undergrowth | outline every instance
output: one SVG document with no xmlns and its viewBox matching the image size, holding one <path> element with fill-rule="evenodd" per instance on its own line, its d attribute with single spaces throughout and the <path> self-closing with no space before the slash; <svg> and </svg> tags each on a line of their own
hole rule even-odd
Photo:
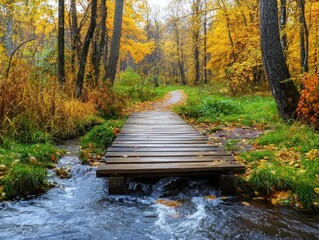
<svg viewBox="0 0 319 240">
<path fill-rule="evenodd" d="M 287 124 L 282 122 L 278 116 L 274 100 L 269 96 L 255 95 L 236 97 L 230 97 L 226 95 L 222 95 L 220 89 L 196 88 L 187 88 L 188 98 L 187 103 L 183 106 L 177 107 L 175 111 L 186 118 L 192 119 L 199 123 L 212 123 L 214 127 L 208 130 L 209 133 L 213 133 L 223 130 L 224 126 L 231 127 L 249 127 L 255 129 L 263 130 L 264 134 L 258 138 L 244 143 L 251 145 L 250 150 L 245 150 L 235 157 L 246 166 L 246 174 L 242 176 L 242 180 L 246 181 L 251 187 L 259 199 L 260 198 L 267 199 L 276 205 L 289 205 L 297 208 L 306 210 L 319 209 L 319 134 L 314 128 L 298 122 Z M 230 151 L 238 152 L 237 144 L 240 142 L 236 139 L 231 139 L 226 142 L 225 148 Z"/>
</svg>

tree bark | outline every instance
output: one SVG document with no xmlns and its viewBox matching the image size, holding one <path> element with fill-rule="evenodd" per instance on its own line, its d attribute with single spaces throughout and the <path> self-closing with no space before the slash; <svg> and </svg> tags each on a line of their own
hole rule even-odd
<svg viewBox="0 0 319 240">
<path fill-rule="evenodd" d="M 97 0 L 92 0 L 91 11 L 91 20 L 89 28 L 84 41 L 83 46 L 80 63 L 77 79 L 75 93 L 75 97 L 79 98 L 81 95 L 82 90 L 83 86 L 83 82 L 84 78 L 85 70 L 89 48 L 90 43 L 93 36 L 96 24 L 97 4 Z"/>
<path fill-rule="evenodd" d="M 287 49 L 287 35 L 286 31 L 287 17 L 287 0 L 281 0 L 280 3 L 280 24 L 281 38 L 280 38 L 284 56 L 286 59 Z"/>
<path fill-rule="evenodd" d="M 195 84 L 199 84 L 200 82 L 200 62 L 199 58 L 200 54 L 199 45 L 200 30 L 199 9 L 199 0 L 193 0 L 193 7 L 192 5 L 193 11 L 193 35 L 194 53 L 195 71 Z"/>
<path fill-rule="evenodd" d="M 174 22 L 174 28 L 176 37 L 176 41 L 178 56 L 178 64 L 180 72 L 181 82 L 184 85 L 188 84 L 187 83 L 184 66 L 184 56 L 182 47 L 180 41 L 180 34 L 177 21 L 176 19 Z"/>
<path fill-rule="evenodd" d="M 280 42 L 278 19 L 278 15 L 277 0 L 260 0 L 259 4 L 260 10 L 260 30 L 262 54 L 266 74 L 274 97 L 276 102 L 279 114 L 285 121 L 296 118 L 297 116 L 296 111 L 300 95 L 296 87 L 290 78 L 289 72 L 285 60 Z"/>
<path fill-rule="evenodd" d="M 95 69 L 95 82 L 97 86 L 99 83 L 100 73 L 100 69 L 102 54 L 104 53 L 105 43 L 107 38 L 107 34 L 106 23 L 107 15 L 106 0 L 101 0 L 101 17 L 100 36 L 100 40 L 97 53 Z"/>
<path fill-rule="evenodd" d="M 113 29 L 113 33 L 111 43 L 110 54 L 108 64 L 107 73 L 107 77 L 105 78 L 109 79 L 112 85 L 114 84 L 116 73 L 118 60 L 119 56 L 120 42 L 122 30 L 122 18 L 123 14 L 124 0 L 116 0 L 115 7 L 115 11 Z"/>
<path fill-rule="evenodd" d="M 62 86 L 65 81 L 65 60 L 64 33 L 64 0 L 59 0 L 58 5 L 58 79 L 60 87 L 62 87 Z"/>
<path fill-rule="evenodd" d="M 207 6 L 207 0 L 204 0 L 204 8 L 205 6 L 204 12 L 205 10 L 204 15 L 204 67 L 203 65 L 204 71 L 204 83 L 206 84 L 208 83 L 207 74 L 207 9 L 208 11 Z"/>
<path fill-rule="evenodd" d="M 306 22 L 305 15 L 305 0 L 299 0 L 299 7 L 300 13 L 299 17 L 300 29 L 300 59 L 301 73 L 308 72 L 309 69 L 308 64 L 308 51 L 309 39 L 309 35 Z"/>
<path fill-rule="evenodd" d="M 71 42 L 71 67 L 74 73 L 76 70 L 76 65 L 77 61 L 76 58 L 77 54 L 80 55 L 79 52 L 80 52 L 79 45 L 79 36 L 78 29 L 76 4 L 76 0 L 71 0 L 70 7 L 71 22 L 70 26 Z"/>
</svg>

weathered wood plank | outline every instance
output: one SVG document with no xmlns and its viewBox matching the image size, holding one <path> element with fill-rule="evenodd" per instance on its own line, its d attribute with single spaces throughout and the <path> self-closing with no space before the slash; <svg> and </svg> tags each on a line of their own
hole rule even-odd
<svg viewBox="0 0 319 240">
<path fill-rule="evenodd" d="M 129 157 L 125 158 L 121 157 L 108 157 L 104 162 L 108 164 L 118 164 L 123 163 L 121 164 L 132 163 L 138 164 L 141 163 L 165 163 L 169 162 L 173 163 L 182 162 L 211 162 L 216 161 L 231 162 L 235 162 L 235 158 L 231 155 L 227 155 L 225 156 L 206 156 L 198 157 L 200 156 L 186 157 L 135 157 Z"/>
<path fill-rule="evenodd" d="M 113 142 L 112 147 L 116 147 L 129 148 L 127 147 L 134 148 L 175 148 L 179 147 L 183 148 L 188 147 L 195 148 L 210 147 L 208 146 L 214 147 L 218 147 L 217 145 L 199 144 L 193 142 L 192 145 L 188 146 L 188 144 L 164 143 L 127 143 L 117 142 Z"/>
<path fill-rule="evenodd" d="M 134 164 L 102 164 L 98 166 L 98 170 L 99 175 L 106 175 L 119 174 L 117 175 L 126 174 L 131 174 L 140 173 L 144 174 L 149 173 L 159 173 L 164 172 L 168 173 L 181 172 L 190 172 L 213 171 L 217 171 L 228 170 L 230 166 L 234 170 L 240 171 L 244 171 L 245 169 L 243 166 L 237 163 L 232 164 L 221 162 L 198 162 L 194 163 L 156 163 Z"/>
<path fill-rule="evenodd" d="M 195 152 L 193 151 L 201 152 L 216 151 L 220 148 L 210 146 L 195 148 L 197 147 L 171 147 L 173 148 L 156 147 L 142 148 L 144 147 L 139 148 L 129 147 L 113 147 L 113 146 L 109 148 L 108 147 L 107 152 Z"/>
<path fill-rule="evenodd" d="M 191 152 L 107 152 L 105 156 L 108 157 L 173 157 L 192 156 L 225 156 L 229 155 L 229 153 L 223 152 L 213 152 L 215 151 L 207 152 L 200 152 L 195 151 Z"/>
<path fill-rule="evenodd" d="M 116 139 L 113 143 L 112 146 L 114 146 L 117 144 L 128 144 L 128 146 L 136 144 L 136 145 L 143 144 L 162 144 L 166 145 L 175 144 L 182 144 L 186 145 L 193 144 L 207 144 L 207 140 L 199 140 L 195 141 L 189 140 L 155 140 L 157 141 L 149 140 L 120 140 Z"/>
</svg>

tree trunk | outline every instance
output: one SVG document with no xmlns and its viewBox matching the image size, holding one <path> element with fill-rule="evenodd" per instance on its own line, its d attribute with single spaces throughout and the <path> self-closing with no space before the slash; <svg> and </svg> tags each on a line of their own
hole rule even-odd
<svg viewBox="0 0 319 240">
<path fill-rule="evenodd" d="M 93 68 L 92 77 L 94 81 L 92 84 L 95 86 L 99 85 L 98 84 L 98 78 L 97 78 L 99 75 L 99 67 L 101 56 L 101 52 L 99 51 L 99 47 L 101 35 L 101 26 L 99 23 L 96 28 L 95 33 L 92 39 L 91 58 L 92 66 Z"/>
<path fill-rule="evenodd" d="M 280 3 L 281 3 L 280 8 L 280 26 L 281 36 L 280 41 L 281 39 L 281 45 L 283 50 L 284 56 L 286 59 L 287 49 L 287 35 L 286 31 L 287 17 L 287 0 L 281 0 Z"/>
<path fill-rule="evenodd" d="M 194 49 L 194 53 L 195 71 L 195 84 L 199 84 L 200 82 L 200 62 L 199 58 L 200 54 L 199 47 L 200 28 L 199 11 L 199 0 L 193 0 L 193 26 L 194 30 L 193 35 Z"/>
<path fill-rule="evenodd" d="M 106 23 L 107 15 L 106 0 L 101 0 L 101 31 L 100 42 L 98 48 L 97 63 L 95 67 L 95 77 L 96 85 L 98 85 L 100 76 L 100 69 L 102 54 L 105 53 L 104 51 L 106 39 L 107 39 L 107 34 Z M 106 56 L 105 58 L 107 58 Z"/>
<path fill-rule="evenodd" d="M 309 39 L 309 35 L 306 22 L 305 15 L 305 0 L 299 0 L 299 6 L 300 14 L 299 18 L 300 28 L 300 59 L 301 73 L 308 72 L 309 68 L 308 65 L 308 51 Z"/>
<path fill-rule="evenodd" d="M 265 70 L 273 95 L 275 99 L 280 116 L 286 121 L 297 118 L 296 111 L 300 95 L 296 87 L 290 78 L 289 72 L 285 60 L 280 42 L 279 28 L 278 23 L 278 15 L 277 0 L 260 0 L 259 4 L 260 10 L 260 30 L 262 54 Z"/>
<path fill-rule="evenodd" d="M 181 79 L 181 83 L 184 85 L 188 84 L 187 83 L 184 67 L 184 59 L 183 52 L 180 41 L 180 37 L 178 25 L 177 21 L 175 21 L 174 24 L 176 38 L 176 42 L 178 55 L 178 64 L 180 72 Z"/>
<path fill-rule="evenodd" d="M 78 55 L 80 51 L 79 46 L 79 38 L 78 29 L 76 4 L 76 0 L 71 0 L 70 7 L 71 22 L 70 26 L 71 40 L 71 67 L 73 72 L 77 71 L 76 70 L 76 65 L 77 61 L 76 59 L 77 53 Z"/>
<path fill-rule="evenodd" d="M 122 18 L 123 14 L 124 0 L 116 0 L 115 9 L 114 21 L 113 28 L 113 33 L 111 43 L 110 54 L 108 63 L 107 76 L 106 78 L 109 79 L 112 85 L 114 84 L 116 74 L 117 66 L 119 55 L 120 43 L 122 28 Z"/>
<path fill-rule="evenodd" d="M 228 36 L 230 42 L 231 48 L 232 53 L 233 63 L 236 63 L 237 59 L 235 52 L 235 47 L 231 32 L 230 24 L 230 20 L 226 6 L 224 0 L 222 0 L 222 3 L 218 2 L 220 8 L 223 9 L 225 18 L 226 18 L 226 24 L 227 28 Z"/>
<path fill-rule="evenodd" d="M 75 97 L 79 98 L 81 95 L 83 84 L 85 70 L 89 48 L 90 43 L 93 36 L 96 24 L 97 4 L 97 0 L 92 0 L 91 11 L 91 20 L 89 28 L 84 41 L 83 46 L 81 57 L 79 70 L 78 72 L 76 86 L 75 93 Z"/>
<path fill-rule="evenodd" d="M 9 11 L 8 17 L 9 15 L 6 25 L 6 32 L 5 36 L 6 42 L 6 48 L 8 55 L 11 55 L 13 51 L 13 43 L 12 39 L 13 33 L 13 17 L 11 13 Z"/>
<path fill-rule="evenodd" d="M 204 67 L 203 65 L 204 69 L 204 83 L 206 84 L 208 83 L 207 74 L 207 9 L 208 11 L 207 6 L 207 0 L 204 0 L 204 8 L 205 6 L 204 12 L 205 10 L 204 15 Z"/>
<path fill-rule="evenodd" d="M 155 37 L 155 43 L 156 47 L 155 52 L 155 71 L 154 86 L 157 87 L 159 86 L 159 78 L 160 68 L 159 64 L 160 60 L 160 36 L 159 23 L 156 18 L 155 21 L 155 30 L 156 28 Z"/>
<path fill-rule="evenodd" d="M 60 87 L 62 87 L 62 86 L 65 81 L 65 69 L 64 42 L 64 0 L 59 0 L 58 5 L 58 79 Z"/>
</svg>

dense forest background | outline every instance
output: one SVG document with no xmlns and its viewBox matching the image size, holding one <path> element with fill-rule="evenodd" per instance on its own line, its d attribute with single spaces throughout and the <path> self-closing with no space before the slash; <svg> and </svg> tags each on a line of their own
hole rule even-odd
<svg viewBox="0 0 319 240">
<path fill-rule="evenodd" d="M 0 6 L 1 15 L 0 32 L 0 79 L 0 114 L 1 128 L 6 134 L 17 135 L 24 129 L 28 137 L 30 128 L 48 131 L 55 136 L 71 135 L 75 125 L 80 122 L 85 125 L 86 119 L 96 111 L 103 110 L 105 115 L 111 115 L 123 108 L 122 103 L 130 101 L 121 99 L 126 92 L 132 91 L 146 99 L 152 94 L 152 86 L 156 87 L 162 84 L 172 84 L 195 85 L 212 83 L 221 86 L 220 93 L 237 96 L 259 92 L 264 93 L 269 91 L 269 85 L 265 75 L 260 44 L 260 17 L 258 1 L 195 0 L 189 1 L 171 1 L 165 11 L 151 6 L 146 0 L 88 1 L 60 1 L 56 2 L 50 1 L 1 1 Z M 278 4 L 278 17 L 279 21 L 281 46 L 292 80 L 299 90 L 303 92 L 299 105 L 299 115 L 318 127 L 318 95 L 315 90 L 319 80 L 316 75 L 306 75 L 306 73 L 316 73 L 318 66 L 318 34 L 319 4 L 315 1 L 298 0 L 294 1 L 280 0 Z M 124 88 L 131 85 L 131 90 Z"/>
</svg>

